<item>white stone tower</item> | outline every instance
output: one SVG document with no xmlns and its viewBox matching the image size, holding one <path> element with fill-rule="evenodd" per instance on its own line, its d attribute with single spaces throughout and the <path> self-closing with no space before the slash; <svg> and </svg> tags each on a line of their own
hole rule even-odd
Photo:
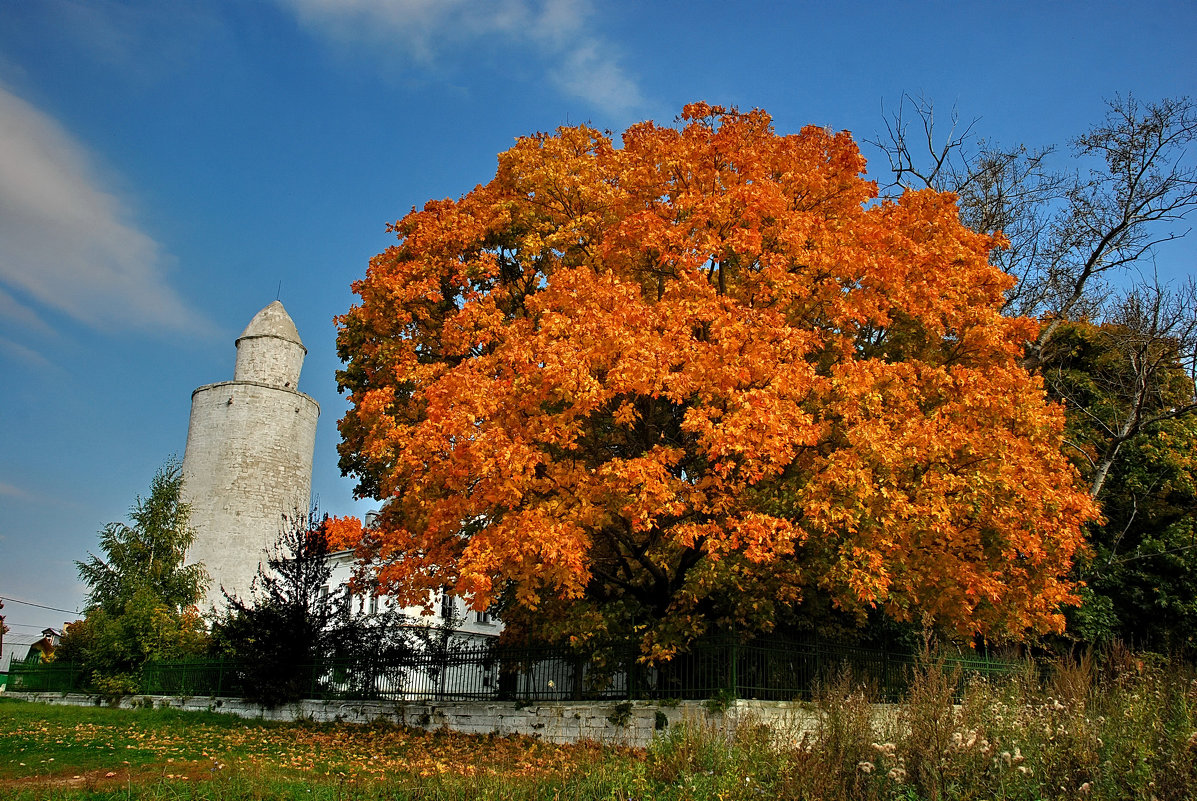
<svg viewBox="0 0 1197 801">
<path fill-rule="evenodd" d="M 192 506 L 191 522 L 197 533 L 187 561 L 203 563 L 212 581 L 207 594 L 208 604 L 219 608 L 224 604 L 221 589 L 248 600 L 250 586 L 267 551 L 279 537 L 281 516 L 308 512 L 315 437 L 319 406 L 314 399 L 296 390 L 306 350 L 292 320 L 278 300 L 258 312 L 236 341 L 237 355 L 233 380 L 201 386 L 193 392 L 188 436 L 183 464 L 183 496 Z"/>
</svg>

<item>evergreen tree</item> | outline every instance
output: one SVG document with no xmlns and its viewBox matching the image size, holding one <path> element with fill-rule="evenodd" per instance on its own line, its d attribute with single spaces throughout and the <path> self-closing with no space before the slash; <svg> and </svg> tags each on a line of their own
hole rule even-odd
<svg viewBox="0 0 1197 801">
<path fill-rule="evenodd" d="M 102 557 L 91 553 L 86 561 L 76 562 L 80 577 L 89 586 L 85 619 L 69 625 L 57 658 L 80 661 L 94 686 L 114 695 L 138 691 L 141 667 L 152 658 L 172 658 L 203 651 L 206 647 L 205 628 L 196 606 L 208 581 L 201 565 L 185 565 L 186 552 L 195 535 L 188 522 L 190 509 L 181 497 L 182 475 L 178 461 L 172 458 L 154 475 L 148 497 L 138 496 L 129 513 L 130 524 L 111 522 L 99 532 Z"/>
<path fill-rule="evenodd" d="M 90 553 L 87 561 L 76 563 L 80 577 L 89 587 L 87 609 L 101 609 L 117 616 L 136 595 L 146 592 L 172 611 L 180 613 L 197 604 L 202 597 L 207 579 L 201 564 L 184 565 L 185 555 L 194 538 L 194 530 L 189 526 L 190 506 L 182 500 L 182 476 L 180 463 L 172 458 L 154 475 L 148 498 L 137 497 L 129 515 L 132 526 L 117 522 L 108 523 L 100 532 L 100 547 L 105 559 Z"/>
</svg>

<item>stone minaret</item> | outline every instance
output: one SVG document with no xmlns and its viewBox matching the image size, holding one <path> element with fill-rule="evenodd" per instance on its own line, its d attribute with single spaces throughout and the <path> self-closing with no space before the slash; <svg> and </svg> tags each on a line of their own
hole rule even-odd
<svg viewBox="0 0 1197 801">
<path fill-rule="evenodd" d="M 315 436 L 319 406 L 311 397 L 296 390 L 306 351 L 293 322 L 278 300 L 258 312 L 236 341 L 237 354 L 233 381 L 204 385 L 194 391 L 183 469 L 183 495 L 192 508 L 191 522 L 197 533 L 187 561 L 203 563 L 212 581 L 207 594 L 207 604 L 223 608 L 221 589 L 248 600 L 250 586 L 267 549 L 279 538 L 281 516 L 308 512 Z"/>
</svg>

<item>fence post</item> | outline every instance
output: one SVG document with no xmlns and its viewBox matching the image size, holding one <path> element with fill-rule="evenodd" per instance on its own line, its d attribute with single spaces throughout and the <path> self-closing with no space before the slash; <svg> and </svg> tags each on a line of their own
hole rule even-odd
<svg viewBox="0 0 1197 801">
<path fill-rule="evenodd" d="M 570 659 L 571 681 L 571 689 L 570 700 L 577 701 L 581 701 L 583 697 L 584 687 L 583 677 L 584 671 L 583 663 L 580 657 L 574 656 Z"/>
<path fill-rule="evenodd" d="M 738 649 L 739 645 L 738 638 L 733 636 L 730 641 L 729 653 L 730 661 L 729 681 L 730 685 L 729 690 L 732 697 L 739 697 L 738 666 Z"/>
<path fill-rule="evenodd" d="M 627 678 L 627 700 L 643 697 L 645 681 L 641 671 L 645 668 L 637 662 L 635 647 L 629 643 L 625 647 L 624 662 Z"/>
<path fill-rule="evenodd" d="M 881 649 L 882 653 L 882 684 L 884 697 L 888 700 L 893 700 L 890 676 L 889 658 L 888 649 L 888 639 L 882 641 Z"/>
<path fill-rule="evenodd" d="M 814 698 L 815 690 L 824 680 L 824 656 L 822 642 L 821 638 L 816 637 L 815 642 L 815 672 L 811 688 L 811 697 Z"/>
</svg>

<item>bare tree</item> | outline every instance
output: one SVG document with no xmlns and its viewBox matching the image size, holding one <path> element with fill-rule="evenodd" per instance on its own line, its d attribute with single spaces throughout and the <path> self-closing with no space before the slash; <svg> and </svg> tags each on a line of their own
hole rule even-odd
<svg viewBox="0 0 1197 801">
<path fill-rule="evenodd" d="M 886 119 L 886 135 L 869 141 L 887 156 L 894 177 L 888 189 L 930 188 L 959 194 L 962 220 L 979 232 L 1003 231 L 1011 245 L 994 253 L 994 261 L 1020 280 L 1005 304 L 1009 314 L 1037 316 L 1044 321 L 1039 337 L 1029 350 L 1026 365 L 1036 368 L 1049 341 L 1062 321 L 1093 314 L 1106 299 L 1108 278 L 1139 266 L 1156 245 L 1185 235 L 1167 224 L 1181 221 L 1197 204 L 1197 167 L 1187 147 L 1197 136 L 1197 110 L 1187 97 L 1143 105 L 1130 95 L 1109 100 L 1105 118 L 1071 143 L 1070 153 L 1078 166 L 1070 172 L 1049 167 L 1054 150 L 1003 149 L 975 135 L 976 119 L 964 127 L 953 109 L 947 134 L 937 131 L 932 101 L 904 95 L 896 112 Z"/>
<path fill-rule="evenodd" d="M 984 141 L 972 133 L 980 118 L 975 118 L 967 124 L 962 124 L 957 110 L 954 106 L 948 118 L 948 131 L 944 136 L 942 123 L 937 131 L 934 101 L 921 95 L 916 97 L 905 92 L 900 99 L 897 110 L 887 117 L 883 114 L 887 138 L 879 136 L 866 142 L 879 148 L 889 160 L 892 179 L 885 187 L 886 191 L 930 188 L 940 191 L 957 191 L 976 168 L 975 162 L 984 147 Z"/>
<path fill-rule="evenodd" d="M 1109 273 L 1135 267 L 1160 243 L 1179 238 L 1188 232 L 1159 227 L 1159 223 L 1177 223 L 1197 206 L 1197 168 L 1186 148 L 1197 136 L 1197 111 L 1189 99 L 1167 100 L 1142 106 L 1130 95 L 1110 101 L 1105 120 L 1072 143 L 1077 158 L 1099 157 L 1105 166 L 1090 168 L 1087 178 L 1078 178 L 1065 197 L 1065 204 L 1053 227 L 1044 270 L 1057 296 L 1030 356 L 1037 360 L 1062 320 L 1074 317 L 1092 281 Z"/>
<path fill-rule="evenodd" d="M 926 188 L 956 193 L 959 198 L 961 221 L 979 232 L 1002 232 L 1009 246 L 993 251 L 990 260 L 1019 281 L 1007 294 L 1005 309 L 1007 314 L 1038 317 L 1051 311 L 1052 283 L 1044 273 L 1044 263 L 1061 203 L 1073 184 L 1067 174 L 1051 167 L 1051 157 L 1057 153 L 1055 147 L 1033 150 L 1023 145 L 1006 148 L 975 134 L 979 117 L 964 125 L 954 107 L 949 115 L 946 134 L 938 124 L 932 100 L 903 94 L 897 110 L 885 120 L 886 134 L 866 141 L 883 151 L 889 162 L 893 179 L 884 187 L 889 195 Z"/>
</svg>

